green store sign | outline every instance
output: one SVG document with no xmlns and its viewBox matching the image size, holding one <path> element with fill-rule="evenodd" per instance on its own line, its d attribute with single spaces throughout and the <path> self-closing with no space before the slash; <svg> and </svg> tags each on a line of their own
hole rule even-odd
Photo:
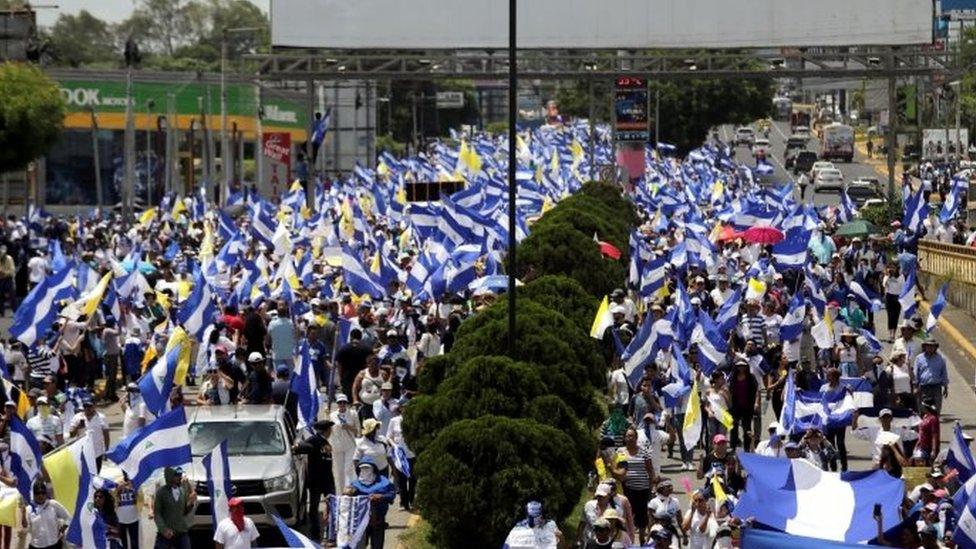
<svg viewBox="0 0 976 549">
<path fill-rule="evenodd" d="M 167 114 L 171 100 L 176 114 L 194 116 L 202 112 L 212 116 L 220 114 L 220 88 L 219 84 L 133 82 L 134 113 L 139 114 Z M 126 82 L 85 80 L 60 80 L 59 84 L 61 96 L 65 100 L 69 112 L 87 112 L 92 109 L 99 113 L 124 113 L 126 108 Z M 305 129 L 308 117 L 302 102 L 270 97 L 266 93 L 262 99 L 264 110 L 263 122 L 273 126 Z M 252 118 L 257 115 L 257 99 L 254 85 L 227 84 L 227 112 L 229 116 Z"/>
</svg>

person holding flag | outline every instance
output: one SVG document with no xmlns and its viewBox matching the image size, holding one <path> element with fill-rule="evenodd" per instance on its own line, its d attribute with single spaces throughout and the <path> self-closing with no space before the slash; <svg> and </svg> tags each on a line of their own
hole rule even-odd
<svg viewBox="0 0 976 549">
<path fill-rule="evenodd" d="M 293 445 L 293 453 L 307 455 L 306 473 L 308 498 L 309 535 L 315 540 L 321 539 L 321 515 L 319 508 L 322 497 L 334 493 L 335 482 L 333 478 L 333 450 L 329 441 L 335 423 L 330 420 L 319 420 L 312 425 L 315 434 Z"/>
</svg>

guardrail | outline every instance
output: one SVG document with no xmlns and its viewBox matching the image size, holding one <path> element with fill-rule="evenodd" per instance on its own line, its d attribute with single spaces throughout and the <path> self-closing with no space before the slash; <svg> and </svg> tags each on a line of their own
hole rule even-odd
<svg viewBox="0 0 976 549">
<path fill-rule="evenodd" d="M 953 281 L 976 286 L 976 248 L 927 240 L 923 240 L 918 243 L 919 270 L 936 276 L 949 278 Z"/>
</svg>

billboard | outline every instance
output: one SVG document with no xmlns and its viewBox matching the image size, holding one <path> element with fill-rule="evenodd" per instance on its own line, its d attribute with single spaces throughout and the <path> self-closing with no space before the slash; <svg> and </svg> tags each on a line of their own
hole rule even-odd
<svg viewBox="0 0 976 549">
<path fill-rule="evenodd" d="M 613 49 L 895 45 L 931 43 L 932 0 L 742 0 L 532 0 L 518 3 L 518 39 L 521 48 L 609 48 Z M 271 0 L 272 45 L 282 47 L 352 49 L 418 49 L 505 48 L 508 44 L 508 11 L 507 2 L 474 0 Z"/>
<path fill-rule="evenodd" d="M 621 77 L 616 79 L 614 100 L 615 114 L 615 136 L 617 141 L 628 141 L 647 142 L 649 137 L 648 93 L 646 80 L 638 78 Z"/>
<path fill-rule="evenodd" d="M 976 19 L 976 0 L 941 0 L 941 13 L 948 16 L 954 20 L 971 20 Z"/>
<path fill-rule="evenodd" d="M 264 132 L 262 136 L 262 145 L 261 150 L 264 160 L 262 164 L 261 184 L 259 190 L 262 196 L 278 197 L 281 193 L 287 191 L 291 184 L 291 169 L 292 147 L 291 134 L 287 132 Z"/>
</svg>

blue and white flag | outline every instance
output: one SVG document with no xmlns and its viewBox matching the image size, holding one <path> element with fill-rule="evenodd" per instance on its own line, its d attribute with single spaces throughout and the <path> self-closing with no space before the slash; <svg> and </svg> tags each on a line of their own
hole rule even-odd
<svg viewBox="0 0 976 549">
<path fill-rule="evenodd" d="M 859 303 L 873 312 L 878 312 L 882 307 L 880 296 L 868 287 L 863 285 L 858 280 L 852 280 L 849 285 L 849 289 L 856 297 Z"/>
<path fill-rule="evenodd" d="M 25 502 L 31 501 L 31 489 L 33 481 L 41 474 L 42 455 L 37 441 L 33 433 L 15 413 L 8 420 L 10 440 L 9 444 L 10 458 L 10 472 L 15 478 L 17 482 L 17 488 Z"/>
<path fill-rule="evenodd" d="M 391 457 L 391 461 L 395 468 L 403 475 L 408 478 L 412 476 L 412 473 L 408 456 L 407 458 L 406 450 L 401 444 L 393 444 L 390 451 Z"/>
<path fill-rule="evenodd" d="M 880 342 L 873 333 L 866 329 L 860 329 L 860 334 L 865 340 L 873 353 L 880 353 L 882 349 L 882 346 Z"/>
<path fill-rule="evenodd" d="M 894 527 L 901 521 L 899 509 L 904 493 L 904 482 L 882 471 L 847 473 L 833 473 L 824 471 L 807 460 L 787 460 L 740 452 L 738 457 L 750 480 L 733 511 L 733 515 L 744 520 L 751 519 L 764 526 L 790 534 L 851 543 L 862 543 L 877 536 L 877 524 L 873 517 L 874 505 L 881 505 L 884 531 Z"/>
<path fill-rule="evenodd" d="M 337 549 L 353 549 L 359 546 L 368 526 L 370 517 L 370 505 L 369 496 L 338 496 L 329 494 L 327 498 L 329 517 L 327 529 L 330 539 L 334 537 Z"/>
<path fill-rule="evenodd" d="M 220 522 L 229 516 L 229 502 L 232 492 L 231 473 L 229 467 L 227 439 L 215 446 L 211 452 L 202 458 L 202 463 L 206 472 L 208 493 L 210 499 L 212 522 L 215 529 Z"/>
<path fill-rule="evenodd" d="M 299 347 L 297 367 L 290 383 L 290 390 L 297 395 L 297 409 L 298 413 L 297 426 L 299 430 L 306 428 L 311 429 L 318 416 L 320 399 L 319 395 L 317 378 L 311 357 L 310 350 L 307 340 L 302 340 Z"/>
<path fill-rule="evenodd" d="M 75 442 L 69 450 L 73 453 L 78 464 L 80 476 L 74 515 L 65 535 L 65 540 L 77 546 L 87 549 L 108 549 L 107 532 L 107 526 L 100 514 L 94 511 L 94 492 L 100 488 L 107 488 L 96 474 L 97 469 L 92 435 L 91 431 L 82 438 Z"/>
<path fill-rule="evenodd" d="M 194 279 L 193 289 L 190 295 L 182 304 L 177 313 L 177 322 L 183 326 L 187 333 L 199 342 L 203 342 L 202 338 L 208 327 L 214 323 L 218 309 L 211 288 L 200 272 Z"/>
<path fill-rule="evenodd" d="M 781 323 L 779 333 L 781 341 L 787 341 L 791 342 L 799 339 L 803 333 L 804 321 L 806 314 L 806 304 L 799 293 L 796 293 L 790 302 L 788 311 Z"/>
<path fill-rule="evenodd" d="M 839 391 L 828 393 L 801 390 L 793 384 L 788 384 L 792 390 L 787 394 L 784 389 L 785 404 L 781 414 L 782 424 L 791 426 L 790 432 L 801 432 L 813 426 L 821 429 L 829 427 L 838 427 L 850 425 L 856 408 L 852 394 L 848 391 Z"/>
<path fill-rule="evenodd" d="M 949 442 L 949 446 L 946 459 L 947 463 L 956 470 L 961 481 L 967 481 L 976 474 L 976 461 L 973 456 L 968 443 L 963 436 L 961 425 L 957 422 L 954 424 L 953 435 Z"/>
<path fill-rule="evenodd" d="M 801 227 L 796 227 L 787 230 L 784 239 L 778 243 L 773 245 L 772 252 L 777 265 L 783 269 L 798 269 L 803 267 L 807 263 L 808 257 L 808 248 L 811 232 Z"/>
<path fill-rule="evenodd" d="M 901 294 L 899 296 L 899 301 L 902 311 L 902 318 L 912 318 L 917 308 L 916 295 L 916 268 L 911 268 L 905 275 L 905 280 Z"/>
<path fill-rule="evenodd" d="M 180 359 L 182 344 L 177 344 L 163 355 L 156 360 L 155 364 L 144 373 L 138 382 L 143 400 L 150 412 L 156 415 L 162 414 L 165 408 L 175 384 L 175 375 Z"/>
<path fill-rule="evenodd" d="M 78 293 L 73 284 L 72 276 L 74 270 L 67 266 L 54 274 L 46 277 L 31 291 L 18 308 L 14 315 L 13 321 L 9 331 L 17 340 L 30 347 L 39 339 L 43 338 L 54 323 L 57 318 L 59 308 L 57 305 L 60 300 L 77 300 Z"/>
<path fill-rule="evenodd" d="M 730 333 L 738 323 L 738 315 L 742 297 L 742 288 L 738 288 L 723 304 L 717 312 L 715 321 L 719 328 L 720 334 L 727 339 Z"/>
<path fill-rule="evenodd" d="M 907 196 L 904 206 L 904 213 L 902 223 L 903 228 L 912 232 L 918 234 L 922 226 L 923 220 L 928 216 L 929 208 L 928 202 L 925 199 L 923 189 L 920 188 L 916 194 Z"/>
<path fill-rule="evenodd" d="M 314 122 L 312 134 L 311 138 L 313 147 L 313 156 L 324 140 L 328 130 L 331 119 L 331 107 L 326 109 L 325 114 L 318 120 Z"/>
<path fill-rule="evenodd" d="M 321 549 L 321 545 L 317 544 L 299 532 L 289 527 L 279 516 L 273 514 L 271 515 L 283 538 L 285 543 L 285 547 L 292 548 Z M 335 497 L 331 495 L 327 497 Z"/>
<path fill-rule="evenodd" d="M 652 295 L 664 286 L 666 274 L 666 265 L 669 263 L 666 256 L 651 258 L 643 267 L 640 278 L 640 295 L 643 297 L 648 297 Z"/>
<path fill-rule="evenodd" d="M 192 458 L 185 410 L 182 406 L 161 415 L 157 419 L 122 439 L 106 456 L 115 463 L 127 474 L 136 490 L 157 470 L 169 466 L 180 466 L 190 463 Z"/>
<path fill-rule="evenodd" d="M 972 549 L 976 548 L 976 493 L 971 493 L 968 500 L 962 508 L 956 508 L 957 517 L 957 525 L 952 537 L 958 548 L 965 549 Z"/>
<path fill-rule="evenodd" d="M 845 190 L 840 193 L 840 204 L 838 212 L 838 220 L 845 223 L 853 220 L 856 216 L 857 212 L 857 208 Z"/>
<path fill-rule="evenodd" d="M 936 299 L 930 308 L 929 314 L 926 321 L 926 325 L 925 329 L 927 334 L 931 333 L 938 323 L 938 319 L 947 303 L 947 298 L 946 293 L 949 285 L 948 281 L 941 286 Z"/>
<path fill-rule="evenodd" d="M 265 246 L 267 250 L 271 251 L 275 249 L 274 240 L 274 236 L 277 229 L 277 223 L 272 216 L 265 212 L 259 200 L 253 204 L 250 212 L 251 216 L 251 234 L 254 239 Z"/>
<path fill-rule="evenodd" d="M 855 408 L 872 408 L 874 405 L 874 397 L 871 382 L 863 377 L 842 377 L 839 382 L 849 389 L 852 401 Z"/>
<path fill-rule="evenodd" d="M 343 244 L 342 252 L 343 281 L 355 293 L 361 295 L 368 295 L 374 298 L 380 298 L 386 295 L 386 291 L 375 280 L 354 251 L 347 246 Z"/>
<path fill-rule="evenodd" d="M 699 360 L 703 374 L 710 375 L 715 370 L 725 365 L 728 351 L 728 342 L 721 334 L 718 326 L 704 309 L 698 309 L 698 323 L 692 333 L 691 342 L 697 345 Z"/>
<path fill-rule="evenodd" d="M 961 193 L 966 191 L 968 187 L 968 182 L 964 179 L 959 179 L 953 178 L 950 190 L 946 197 L 939 215 L 940 222 L 946 224 L 958 215 L 961 202 Z"/>
<path fill-rule="evenodd" d="M 654 322 L 650 316 L 644 322 L 629 344 L 621 358 L 624 362 L 624 368 L 626 376 L 632 387 L 636 387 L 643 374 L 645 366 L 654 359 L 659 351 L 671 343 L 674 335 L 672 326 L 676 318 L 676 314 L 673 310 L 669 315 Z"/>
</svg>

